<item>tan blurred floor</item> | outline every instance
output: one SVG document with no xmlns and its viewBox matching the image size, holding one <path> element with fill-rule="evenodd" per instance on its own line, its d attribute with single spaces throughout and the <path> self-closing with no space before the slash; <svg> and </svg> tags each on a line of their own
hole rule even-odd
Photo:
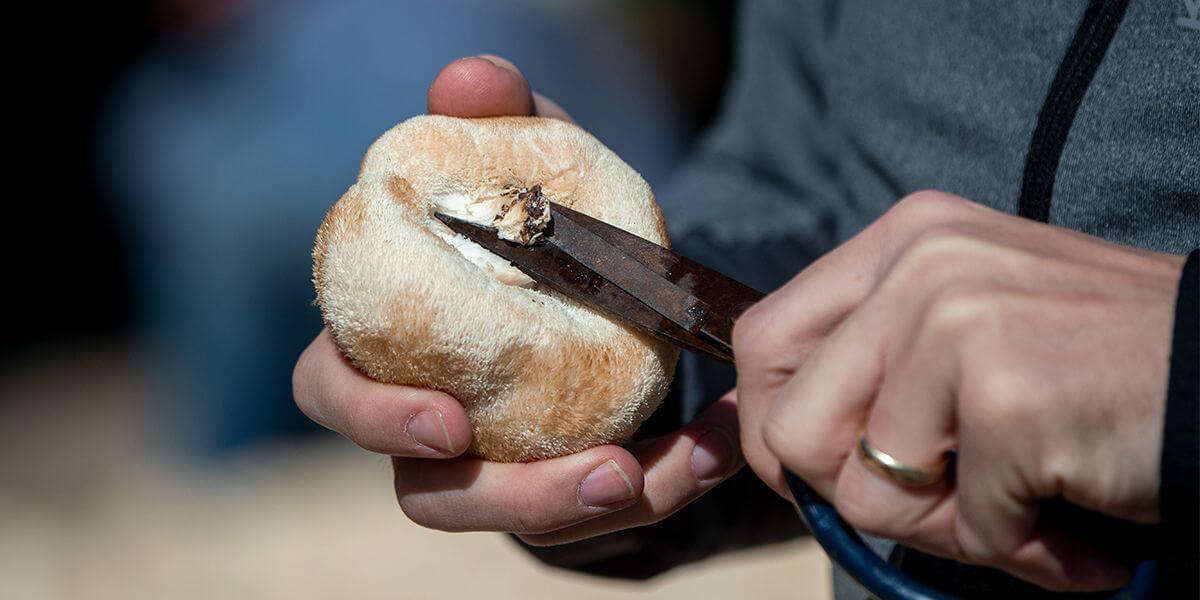
<svg viewBox="0 0 1200 600">
<path fill-rule="evenodd" d="M 488 598 L 554 599 L 663 598 L 829 598 L 828 562 L 812 542 L 804 541 L 726 557 L 679 570 L 645 584 L 608 581 L 545 569 L 499 534 L 447 534 L 418 528 L 405 520 L 391 493 L 388 461 L 337 439 L 260 448 L 218 465 L 189 465 L 168 459 L 154 449 L 144 410 L 148 386 L 139 372 L 137 355 L 127 343 L 69 347 L 3 364 L 0 384 L 0 598 L 27 599 L 88 598 Z"/>
</svg>

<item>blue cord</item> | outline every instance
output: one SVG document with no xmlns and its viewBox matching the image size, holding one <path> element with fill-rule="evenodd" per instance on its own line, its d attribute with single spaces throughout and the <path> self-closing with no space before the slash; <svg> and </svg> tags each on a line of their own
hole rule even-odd
<svg viewBox="0 0 1200 600">
<path fill-rule="evenodd" d="M 786 479 L 796 502 L 798 511 L 811 533 L 833 562 L 839 565 L 853 578 L 880 600 L 953 600 L 953 597 L 916 582 L 873 552 L 850 526 L 843 521 L 831 504 L 817 494 L 799 477 L 785 470 Z M 1138 566 L 1129 585 L 1114 595 L 1114 600 L 1147 600 L 1154 597 L 1157 583 L 1157 564 L 1147 560 Z"/>
</svg>

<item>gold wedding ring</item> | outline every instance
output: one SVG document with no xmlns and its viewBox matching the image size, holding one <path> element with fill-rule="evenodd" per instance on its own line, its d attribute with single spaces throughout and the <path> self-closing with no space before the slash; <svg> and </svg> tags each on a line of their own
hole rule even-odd
<svg viewBox="0 0 1200 600">
<path fill-rule="evenodd" d="M 926 468 L 919 468 L 904 464 L 888 454 L 874 447 L 863 432 L 859 439 L 859 453 L 864 463 L 870 470 L 898 484 L 911 487 L 922 487 L 936 484 L 945 478 L 953 453 L 947 453 L 941 462 L 934 466 Z"/>
</svg>

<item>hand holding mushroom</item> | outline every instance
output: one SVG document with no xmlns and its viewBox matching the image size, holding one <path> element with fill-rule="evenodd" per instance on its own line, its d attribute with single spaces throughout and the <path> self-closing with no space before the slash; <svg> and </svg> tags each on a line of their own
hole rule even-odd
<svg viewBox="0 0 1200 600">
<path fill-rule="evenodd" d="M 716 485 L 740 465 L 733 394 L 725 397 L 679 432 L 626 447 L 605 443 L 625 440 L 665 394 L 677 351 L 534 286 L 511 267 L 461 243 L 430 218 L 433 206 L 509 226 L 513 237 L 537 235 L 525 225 L 543 195 L 665 244 L 665 227 L 645 183 L 616 157 L 572 124 L 561 109 L 532 92 L 514 65 L 496 57 L 472 57 L 449 64 L 439 75 L 429 93 L 430 112 L 469 118 L 535 114 L 559 119 L 508 118 L 471 121 L 425 116 L 396 127 L 371 148 L 358 182 L 327 218 L 314 253 L 316 283 L 329 326 L 298 361 L 293 381 L 297 403 L 308 416 L 371 450 L 393 455 L 400 506 L 416 522 L 437 529 L 510 531 L 533 543 L 559 543 L 660 520 Z M 456 391 L 460 398 L 421 387 Z"/>
</svg>

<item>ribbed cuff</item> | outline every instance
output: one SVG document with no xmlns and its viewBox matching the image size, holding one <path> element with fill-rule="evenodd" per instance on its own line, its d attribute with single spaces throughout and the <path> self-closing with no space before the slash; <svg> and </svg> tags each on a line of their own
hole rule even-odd
<svg viewBox="0 0 1200 600">
<path fill-rule="evenodd" d="M 1175 315 L 1160 472 L 1160 509 L 1164 542 L 1162 567 L 1163 587 L 1179 597 L 1196 597 L 1200 581 L 1197 569 L 1200 552 L 1200 249 L 1189 254 L 1182 273 Z"/>
</svg>

